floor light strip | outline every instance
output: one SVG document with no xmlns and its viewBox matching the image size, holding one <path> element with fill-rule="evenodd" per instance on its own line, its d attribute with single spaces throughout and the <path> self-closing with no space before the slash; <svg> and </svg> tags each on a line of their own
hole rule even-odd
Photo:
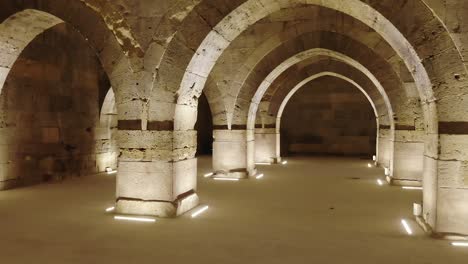
<svg viewBox="0 0 468 264">
<path fill-rule="evenodd" d="M 424 188 L 420 187 L 408 186 L 403 186 L 402 189 L 411 190 L 421 190 Z"/>
<path fill-rule="evenodd" d="M 256 179 L 260 179 L 264 177 L 264 176 L 263 172 L 261 175 L 260 173 L 257 177 L 256 175 Z"/>
<path fill-rule="evenodd" d="M 214 180 L 225 181 L 239 181 L 239 179 L 235 178 L 222 178 L 217 177 L 213 178 Z"/>
<path fill-rule="evenodd" d="M 194 218 L 196 217 L 207 210 L 208 210 L 209 206 L 205 206 L 201 208 L 193 213 L 192 213 L 191 217 Z"/>
<path fill-rule="evenodd" d="M 463 247 L 468 247 L 468 242 L 452 242 L 451 244 L 452 246 Z"/>
<path fill-rule="evenodd" d="M 152 218 L 133 217 L 119 216 L 114 216 L 114 219 L 117 220 L 135 221 L 144 222 L 156 222 L 156 219 Z"/>
<path fill-rule="evenodd" d="M 259 162 L 254 164 L 258 165 L 271 165 L 271 163 L 263 162 Z"/>
<path fill-rule="evenodd" d="M 406 220 L 402 219 L 401 222 L 403 226 L 408 234 L 408 235 L 412 235 L 413 233 L 409 225 Z"/>
<path fill-rule="evenodd" d="M 204 175 L 205 178 L 213 176 L 215 174 L 212 172 L 205 174 Z"/>
<path fill-rule="evenodd" d="M 108 212 L 114 211 L 115 207 L 109 207 L 108 209 L 107 207 L 105 211 Z"/>
</svg>

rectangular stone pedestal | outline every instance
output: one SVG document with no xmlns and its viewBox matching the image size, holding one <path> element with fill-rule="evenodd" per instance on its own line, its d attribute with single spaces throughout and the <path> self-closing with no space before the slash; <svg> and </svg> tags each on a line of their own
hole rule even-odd
<svg viewBox="0 0 468 264">
<path fill-rule="evenodd" d="M 175 162 L 159 161 L 120 161 L 117 179 L 117 212 L 124 214 L 152 215 L 162 217 L 174 217 L 198 205 L 198 197 L 196 194 L 197 176 L 197 160 L 194 158 Z"/>
<path fill-rule="evenodd" d="M 393 173 L 393 179 L 392 184 L 399 185 L 418 186 L 422 185 L 423 168 L 424 158 L 424 131 L 399 130 L 395 130 L 394 152 Z"/>
<path fill-rule="evenodd" d="M 276 163 L 278 160 L 276 146 L 277 137 L 275 128 L 268 129 L 255 129 L 255 163 Z"/>
<path fill-rule="evenodd" d="M 170 202 L 166 201 L 155 201 L 133 200 L 123 198 L 119 199 L 116 203 L 116 213 L 120 214 L 133 215 L 145 215 L 150 216 L 163 217 L 167 218 L 179 216 L 192 209 L 199 205 L 199 199 L 197 193 L 190 193 L 192 194 L 183 195 L 179 198 L 174 201 Z"/>
<path fill-rule="evenodd" d="M 245 178 L 255 175 L 256 171 L 254 163 L 254 138 L 253 133 L 246 130 L 214 130 L 213 135 L 214 139 L 213 146 L 213 169 L 217 177 L 222 177 Z"/>
</svg>

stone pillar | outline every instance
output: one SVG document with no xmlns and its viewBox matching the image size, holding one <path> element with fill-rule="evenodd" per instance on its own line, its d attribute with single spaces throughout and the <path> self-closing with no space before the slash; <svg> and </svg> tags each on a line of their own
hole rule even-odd
<svg viewBox="0 0 468 264">
<path fill-rule="evenodd" d="M 278 156 L 277 145 L 277 140 L 278 134 L 277 136 L 276 128 L 256 128 L 255 131 L 255 163 L 276 163 L 280 162 L 280 157 Z"/>
<path fill-rule="evenodd" d="M 132 126 L 132 121 L 119 121 L 118 141 L 121 152 L 117 178 L 117 199 L 116 212 L 124 214 L 147 215 L 162 217 L 175 217 L 193 208 L 198 205 L 198 197 L 196 192 L 197 182 L 197 161 L 195 157 L 196 145 L 196 131 L 173 131 L 169 125 L 164 131 L 165 123 L 157 124 L 148 124 L 148 130 L 129 130 Z"/>
<path fill-rule="evenodd" d="M 247 178 L 256 174 L 254 159 L 255 147 L 254 134 L 254 130 L 213 130 L 213 168 L 217 177 L 243 178 Z"/>
<path fill-rule="evenodd" d="M 468 136 L 468 132 L 465 127 L 460 126 L 451 122 L 441 122 L 439 125 L 440 132 L 439 141 L 439 158 L 431 158 L 427 162 L 429 168 L 424 179 L 424 218 L 431 226 L 436 233 L 457 234 L 468 235 Z"/>
<path fill-rule="evenodd" d="M 393 150 L 391 149 L 393 148 L 392 143 L 393 139 L 391 134 L 391 130 L 389 126 L 384 126 L 382 124 L 379 128 L 378 139 L 378 151 L 377 158 L 378 156 L 377 164 L 382 167 L 391 168 L 391 162 Z"/>
<path fill-rule="evenodd" d="M 395 132 L 394 151 L 393 174 L 391 180 L 393 185 L 418 186 L 422 186 L 424 155 L 424 131 L 417 130 L 406 127 L 397 126 Z"/>
</svg>

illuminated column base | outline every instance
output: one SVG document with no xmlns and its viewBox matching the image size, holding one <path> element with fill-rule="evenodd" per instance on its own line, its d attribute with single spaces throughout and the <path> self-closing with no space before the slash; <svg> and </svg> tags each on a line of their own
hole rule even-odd
<svg viewBox="0 0 468 264">
<path fill-rule="evenodd" d="M 148 215 L 162 217 L 175 217 L 195 207 L 199 204 L 196 188 L 197 160 L 193 158 L 176 162 L 158 161 L 151 161 L 147 162 L 135 161 L 119 161 L 119 167 L 117 177 L 117 187 L 116 212 L 121 214 L 142 215 Z"/>
<path fill-rule="evenodd" d="M 213 169 L 217 177 L 239 178 L 240 179 L 247 178 L 256 174 L 256 171 L 254 163 L 254 136 L 252 131 L 244 130 L 213 130 L 213 136 L 214 140 L 213 145 Z"/>
<path fill-rule="evenodd" d="M 395 130 L 393 176 L 390 181 L 393 185 L 414 186 L 422 186 L 424 155 L 424 131 L 406 130 Z"/>
<path fill-rule="evenodd" d="M 21 185 L 18 179 L 11 179 L 7 180 L 0 180 L 0 191 L 5 190 L 12 189 L 17 187 Z"/>
<path fill-rule="evenodd" d="M 172 202 L 166 201 L 155 201 L 133 200 L 121 198 L 116 202 L 116 212 L 120 214 L 135 215 L 144 215 L 170 218 L 174 217 L 179 216 L 192 209 L 199 205 L 199 197 L 196 193 L 194 193 L 183 195 Z"/>
<path fill-rule="evenodd" d="M 274 164 L 280 162 L 280 158 L 277 155 L 276 145 L 277 137 L 276 128 L 266 128 L 262 129 L 255 129 L 255 163 L 270 163 Z"/>
</svg>

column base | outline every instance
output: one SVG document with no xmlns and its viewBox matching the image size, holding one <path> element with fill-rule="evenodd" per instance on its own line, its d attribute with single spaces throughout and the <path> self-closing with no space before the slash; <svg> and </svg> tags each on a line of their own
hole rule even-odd
<svg viewBox="0 0 468 264">
<path fill-rule="evenodd" d="M 12 180 L 1 181 L 0 184 L 0 191 L 5 190 L 16 188 L 21 186 L 21 184 L 19 180 L 17 179 L 10 179 Z"/>
<path fill-rule="evenodd" d="M 119 198 L 116 203 L 116 213 L 122 214 L 133 215 L 143 215 L 160 217 L 167 218 L 173 218 L 179 216 L 192 209 L 199 205 L 199 199 L 198 195 L 194 192 L 187 193 L 189 194 L 182 195 L 173 202 L 167 201 L 149 201 L 123 198 Z"/>
<path fill-rule="evenodd" d="M 418 187 L 422 187 L 422 181 L 416 180 L 400 179 L 392 177 L 387 176 L 387 180 L 389 184 L 396 186 L 403 186 Z"/>
<path fill-rule="evenodd" d="M 249 171 L 246 169 L 235 169 L 227 171 L 217 171 L 215 172 L 213 177 L 226 178 L 244 179 L 248 179 L 251 176 L 253 176 L 257 174 L 257 170 L 255 167 L 253 170 Z"/>
<path fill-rule="evenodd" d="M 423 230 L 426 234 L 433 238 L 438 239 L 454 241 L 464 241 L 468 240 L 468 236 L 466 234 L 450 233 L 439 232 L 435 232 L 429 224 L 425 221 L 423 217 L 417 216 L 415 218 L 418 224 Z"/>
</svg>

